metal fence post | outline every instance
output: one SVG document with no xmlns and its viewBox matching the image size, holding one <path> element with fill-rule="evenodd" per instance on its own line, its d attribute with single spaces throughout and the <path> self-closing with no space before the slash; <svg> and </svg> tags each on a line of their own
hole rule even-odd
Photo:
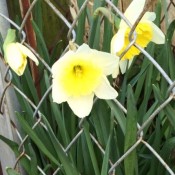
<svg viewBox="0 0 175 175">
<path fill-rule="evenodd" d="M 11 120 L 15 121 L 15 114 L 14 112 L 18 110 L 16 109 L 19 109 L 18 103 L 13 89 L 10 87 L 9 87 L 5 94 L 4 102 L 2 106 L 3 113 L 1 114 L 0 115 L 0 134 L 11 140 L 15 140 L 15 136 L 13 131 L 11 127 L 10 120 L 13 119 Z M 6 166 L 10 166 L 13 167 L 15 162 L 15 156 L 13 152 L 6 144 L 1 141 L 0 142 L 0 163 L 2 167 L 2 169 L 3 175 L 6 175 L 6 171 L 5 170 Z M 0 97 L 1 99 L 5 86 L 6 88 L 7 84 L 4 80 L 4 79 L 6 68 L 3 62 L 2 63 L 2 59 L 0 59 Z M 9 22 L 4 19 L 1 16 L 0 19 L 0 31 L 3 38 L 5 38 L 7 30 L 10 26 Z M 6 0 L 0 0 L 0 12 L 6 16 L 8 16 L 8 12 L 7 7 Z"/>
</svg>

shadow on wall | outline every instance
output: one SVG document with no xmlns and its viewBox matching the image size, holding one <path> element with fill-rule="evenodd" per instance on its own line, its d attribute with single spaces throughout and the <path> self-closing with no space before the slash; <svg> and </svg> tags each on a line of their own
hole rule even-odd
<svg viewBox="0 0 175 175">
<path fill-rule="evenodd" d="M 0 175 L 3 175 L 1 163 L 0 161 Z"/>
</svg>

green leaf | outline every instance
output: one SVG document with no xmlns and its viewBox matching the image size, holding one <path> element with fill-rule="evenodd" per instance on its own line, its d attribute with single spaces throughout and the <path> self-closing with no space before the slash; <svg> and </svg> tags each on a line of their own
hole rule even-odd
<svg viewBox="0 0 175 175">
<path fill-rule="evenodd" d="M 99 49 L 98 48 L 96 44 L 98 43 L 99 45 L 99 37 L 100 31 L 99 33 L 100 29 L 100 19 L 98 17 L 94 17 L 92 23 L 92 24 L 90 32 L 89 41 L 88 42 L 90 47 L 95 49 Z"/>
<path fill-rule="evenodd" d="M 5 143 L 12 149 L 16 156 L 19 156 L 20 154 L 20 150 L 18 150 L 18 146 L 19 147 L 17 143 L 8 139 L 5 137 L 1 135 L 0 136 L 0 140 L 1 140 Z M 28 173 L 30 173 L 30 169 L 29 164 L 30 164 L 28 159 L 26 157 L 22 157 L 20 160 L 21 165 L 23 166 Z"/>
<path fill-rule="evenodd" d="M 44 58 L 45 58 L 47 63 L 50 63 L 50 58 L 47 47 L 41 32 L 40 31 L 39 27 L 37 25 L 33 20 L 32 23 L 32 24 L 37 37 L 37 39 L 39 50 L 41 50 L 41 54 L 43 57 Z"/>
<path fill-rule="evenodd" d="M 6 61 L 6 49 L 7 45 L 16 41 L 16 30 L 12 29 L 8 29 L 7 35 L 4 42 L 3 46 L 4 54 L 5 54 L 4 57 Z"/>
<path fill-rule="evenodd" d="M 81 44 L 85 41 L 83 39 L 85 32 L 85 28 L 86 14 L 86 7 L 80 16 L 78 22 L 76 33 L 77 35 L 76 40 L 77 44 Z M 85 0 L 80 0 L 78 1 L 77 2 L 80 9 L 82 5 L 83 5 L 84 1 Z"/>
<path fill-rule="evenodd" d="M 83 174 L 92 174 L 94 175 L 94 170 L 91 159 L 89 152 L 89 151 L 85 135 L 84 131 L 81 135 L 81 141 L 80 139 L 81 143 L 81 144 L 77 149 L 79 153 L 79 149 L 80 150 L 82 154 L 82 160 L 83 158 L 82 166 L 84 166 L 80 168 L 82 168 L 82 172 L 86 172 Z M 80 157 L 81 154 L 80 153 L 78 157 Z M 84 151 L 85 150 L 87 151 Z"/>
<path fill-rule="evenodd" d="M 111 110 L 108 108 L 108 104 L 103 100 L 97 100 L 97 101 L 94 106 L 93 109 L 91 116 L 92 123 L 97 135 L 97 137 L 99 141 L 102 146 L 105 146 L 108 140 L 109 135 L 110 123 L 110 114 Z"/>
<path fill-rule="evenodd" d="M 157 118 L 156 122 L 155 135 L 153 132 L 154 136 L 153 136 L 154 138 L 152 146 L 157 153 L 160 153 L 161 137 L 160 121 L 160 120 L 161 119 Z M 151 160 L 151 164 L 149 173 L 152 174 L 160 174 L 158 173 L 157 172 L 157 166 L 159 162 L 157 158 L 157 157 L 154 156 Z"/>
<path fill-rule="evenodd" d="M 174 161 L 173 155 L 175 142 L 175 137 L 173 137 L 165 141 L 162 149 L 160 153 L 161 156 L 165 162 L 169 165 L 172 160 L 172 164 Z M 158 171 L 156 172 L 160 175 L 164 175 L 166 171 L 164 167 L 163 167 L 161 163 L 159 163 L 157 169 Z"/>
<path fill-rule="evenodd" d="M 23 85 L 25 88 L 25 85 L 28 90 L 30 94 L 31 92 L 31 95 L 30 95 L 36 104 L 37 104 L 39 100 L 38 101 L 38 96 L 36 90 L 33 79 L 32 78 L 30 71 L 28 68 L 29 67 L 27 67 L 24 74 L 23 79 L 24 82 Z M 29 96 L 28 93 L 27 96 Z"/>
<path fill-rule="evenodd" d="M 29 142 L 29 148 L 31 160 L 31 168 L 30 166 L 31 174 L 34 175 L 38 175 L 37 164 L 37 158 L 34 150 L 31 144 Z"/>
<path fill-rule="evenodd" d="M 161 14 L 162 8 L 162 6 L 163 2 L 161 5 L 161 0 L 159 0 L 158 2 L 157 0 L 155 12 L 156 12 L 156 18 L 154 22 L 155 24 L 159 26 L 162 18 Z M 166 12 L 165 11 L 165 13 L 166 13 Z"/>
<path fill-rule="evenodd" d="M 102 50 L 106 52 L 110 52 L 110 47 L 111 39 L 113 34 L 112 33 L 112 26 L 107 19 L 104 19 L 104 31 L 103 42 L 103 46 Z"/>
<path fill-rule="evenodd" d="M 94 148 L 93 149 L 93 145 L 90 137 L 89 127 L 87 122 L 86 124 L 85 121 L 83 127 L 84 125 L 84 131 L 88 147 L 89 151 L 93 166 L 95 173 L 95 175 L 100 175 L 100 173 L 97 160 Z"/>
<path fill-rule="evenodd" d="M 111 136 L 110 136 L 107 143 L 106 150 L 105 148 L 105 153 L 102 166 L 101 171 L 101 175 L 106 175 L 108 171 L 109 159 L 110 148 Z"/>
<path fill-rule="evenodd" d="M 125 146 L 124 148 L 125 152 L 132 146 L 136 143 L 137 131 L 137 112 L 136 105 L 132 89 L 130 85 L 128 86 L 127 97 L 127 114 L 126 127 L 125 142 Z M 126 158 L 124 161 L 125 173 L 125 175 L 135 175 L 136 166 L 137 162 L 136 150 L 133 150 Z"/>
<path fill-rule="evenodd" d="M 175 129 L 175 120 L 174 113 L 175 111 L 170 104 L 167 104 L 166 107 L 161 110 L 162 111 L 164 111 L 172 127 Z M 154 85 L 153 84 L 153 89 L 155 96 L 159 102 L 159 104 L 162 104 L 165 100 L 165 98 L 163 98 L 159 89 Z"/>
<path fill-rule="evenodd" d="M 3 46 L 3 42 L 4 44 L 3 38 L 1 32 L 0 33 L 0 51 L 4 56 Z"/>
<path fill-rule="evenodd" d="M 43 33 L 42 29 L 43 25 L 43 20 L 41 20 L 43 17 L 43 12 L 44 14 L 42 7 L 42 0 L 38 0 L 35 5 L 33 9 L 34 19 L 36 21 L 36 25 L 37 23 L 39 30 L 40 28 L 41 33 Z"/>
<path fill-rule="evenodd" d="M 144 60 L 142 64 L 140 73 L 135 76 L 134 79 L 135 80 L 137 81 L 135 82 L 133 82 L 133 81 L 129 83 L 133 84 L 138 83 L 136 84 L 135 95 L 135 99 L 137 102 L 139 98 L 144 87 L 144 83 L 146 78 L 147 73 L 150 71 L 148 71 L 149 69 L 149 65 L 151 64 L 145 57 Z"/>
<path fill-rule="evenodd" d="M 4 49 L 4 51 L 7 44 L 17 41 L 16 40 L 16 30 L 12 29 L 8 29 L 7 35 L 4 42 L 4 47 L 3 45 Z"/>
<path fill-rule="evenodd" d="M 175 29 L 175 20 L 173 20 L 169 26 L 166 37 L 167 41 L 167 42 L 171 44 L 173 37 L 173 36 Z"/>
<path fill-rule="evenodd" d="M 63 117 L 60 110 L 58 105 L 55 103 L 49 103 L 51 108 L 51 110 L 53 114 L 53 119 L 55 119 L 54 121 L 58 127 L 58 129 L 63 141 L 63 144 L 64 146 L 68 144 L 69 143 L 68 134 L 67 130 L 66 129 L 65 124 L 63 120 Z M 44 71 L 44 75 L 46 87 L 49 88 L 50 86 L 50 80 L 48 75 L 46 71 Z M 53 100 L 50 94 L 49 96 L 49 100 L 52 101 L 53 101 Z"/>
<path fill-rule="evenodd" d="M 56 160 L 55 155 L 52 155 L 45 145 L 43 142 L 42 144 L 42 142 L 35 132 L 28 124 L 22 116 L 18 113 L 16 113 L 17 115 L 17 117 L 19 121 L 20 122 L 22 127 L 24 130 L 30 137 L 33 141 L 44 154 L 57 165 L 59 165 L 59 163 L 57 159 Z"/>
<path fill-rule="evenodd" d="M 120 126 L 123 133 L 125 133 L 126 125 L 126 120 L 125 116 L 123 112 L 114 102 L 110 100 L 106 100 L 107 103 L 113 112 L 114 116 L 119 124 L 119 126 Z"/>
<path fill-rule="evenodd" d="M 172 49 L 172 42 L 173 36 L 175 29 L 175 19 L 169 26 L 166 37 L 167 44 L 166 42 L 165 49 L 166 49 L 165 52 L 165 56 L 163 53 L 161 59 L 168 58 L 166 59 L 168 62 L 168 69 L 170 76 L 170 77 L 173 81 L 175 78 L 175 71 L 174 66 L 175 64 L 174 53 Z"/>
<path fill-rule="evenodd" d="M 110 135 L 109 135 L 105 151 L 105 156 L 104 154 L 103 162 L 101 170 L 101 175 L 105 175 L 108 174 L 109 159 L 110 154 L 111 150 L 110 147 L 111 149 L 110 145 L 111 147 L 111 139 L 113 135 L 111 134 L 113 134 L 114 126 L 114 121 L 113 123 L 114 119 L 113 113 L 111 110 L 110 123 Z M 112 153 L 114 153 L 113 151 Z"/>
<path fill-rule="evenodd" d="M 22 175 L 13 169 L 11 168 L 6 168 L 6 171 L 8 175 Z"/>
<path fill-rule="evenodd" d="M 59 158 L 62 163 L 64 170 L 65 171 L 67 175 L 78 175 L 78 172 L 74 166 L 73 168 L 73 165 L 68 158 L 62 148 L 52 129 L 46 118 L 43 115 L 42 117 L 47 127 L 48 134 L 50 137 L 56 151 Z"/>
<path fill-rule="evenodd" d="M 12 141 L 1 135 L 0 136 L 0 140 L 1 140 L 5 143 L 13 150 L 16 155 L 18 155 L 19 151 L 18 150 L 18 144 L 16 142 Z"/>
</svg>

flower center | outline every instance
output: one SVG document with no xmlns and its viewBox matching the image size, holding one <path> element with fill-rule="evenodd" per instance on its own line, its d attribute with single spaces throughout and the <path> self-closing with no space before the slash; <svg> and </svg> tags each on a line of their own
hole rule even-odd
<svg viewBox="0 0 175 175">
<path fill-rule="evenodd" d="M 88 95 L 92 93 L 98 85 L 100 81 L 102 75 L 102 71 L 100 67 L 87 59 L 77 58 L 75 56 L 75 59 L 73 59 L 66 64 L 63 70 L 65 71 L 60 74 L 60 79 L 61 85 L 66 93 L 70 96 L 75 96 Z"/>
<path fill-rule="evenodd" d="M 143 48 L 145 48 L 151 40 L 153 35 L 153 31 L 151 25 L 148 23 L 144 22 L 140 22 L 137 26 L 136 28 L 137 38 L 135 43 L 142 47 Z M 135 46 L 131 46 L 130 48 L 122 58 L 122 60 L 130 59 L 134 57 L 134 56 L 139 54 L 140 53 L 140 49 L 139 51 Z M 130 28 L 128 27 L 125 33 L 124 45 L 122 49 L 118 52 L 118 55 L 122 54 L 122 52 L 126 49 L 130 42 L 129 40 Z"/>
<path fill-rule="evenodd" d="M 75 76 L 80 77 L 81 77 L 83 73 L 83 68 L 79 65 L 77 65 L 73 67 L 73 69 Z"/>
</svg>

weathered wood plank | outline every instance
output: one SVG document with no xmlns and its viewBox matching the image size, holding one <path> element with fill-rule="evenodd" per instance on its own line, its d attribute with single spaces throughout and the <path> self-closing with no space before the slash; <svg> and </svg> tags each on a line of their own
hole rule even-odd
<svg viewBox="0 0 175 175">
<path fill-rule="evenodd" d="M 15 116 L 14 112 L 17 108 L 16 104 L 18 104 L 14 93 L 13 89 L 9 88 L 6 93 L 6 94 L 3 105 L 3 112 L 2 116 L 0 113 L 0 134 L 12 140 L 14 139 L 14 135 L 10 124 L 10 119 L 15 120 L 14 117 Z M 6 175 L 5 169 L 8 165 L 8 167 L 13 167 L 15 162 L 15 155 L 7 145 L 1 141 L 0 142 L 0 163 L 2 167 L 3 175 Z M 1 59 L 0 61 L 0 97 L 2 96 L 3 90 L 6 85 L 6 84 L 4 81 L 4 75 L 6 68 Z M 0 31 L 3 37 L 7 36 L 6 35 L 7 30 L 10 26 L 8 22 L 4 19 L 1 17 L 0 18 Z M 6 1 L 7 0 L 0 0 L 0 12 L 5 15 L 8 16 Z"/>
</svg>

